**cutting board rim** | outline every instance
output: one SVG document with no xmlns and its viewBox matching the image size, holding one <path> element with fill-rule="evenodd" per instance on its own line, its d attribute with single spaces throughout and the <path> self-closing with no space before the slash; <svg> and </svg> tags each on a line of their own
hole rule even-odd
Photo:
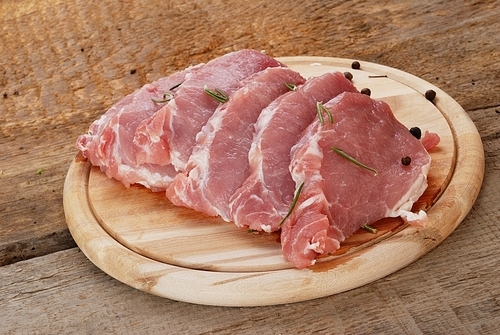
<svg viewBox="0 0 500 335">
<path fill-rule="evenodd" d="M 425 228 L 407 227 L 388 238 L 348 256 L 338 267 L 310 270 L 285 269 L 272 271 L 244 272 L 221 272 L 192 269 L 160 262 L 137 253 L 121 244 L 103 229 L 90 209 L 87 187 L 91 166 L 81 155 L 77 155 L 69 168 L 64 187 L 64 207 L 68 227 L 79 247 L 92 262 L 105 272 L 122 282 L 143 291 L 171 299 L 201 304 L 231 306 L 251 306 L 280 304 L 307 300 L 338 293 L 363 285 L 390 274 L 404 267 L 422 256 L 443 241 L 459 224 L 471 208 L 479 192 L 484 172 L 484 156 L 481 140 L 475 126 L 459 104 L 439 88 L 417 77 L 400 70 L 377 64 L 362 61 L 362 68 L 367 71 L 384 74 L 423 94 L 429 89 L 433 89 L 438 93 L 434 103 L 450 126 L 456 146 L 456 159 L 453 174 L 446 188 L 436 202 L 428 211 L 431 224 Z M 316 63 L 329 63 L 345 68 L 350 66 L 352 59 L 329 57 L 296 56 L 278 58 L 286 64 L 291 62 Z M 388 251 L 395 257 L 389 260 L 376 256 Z M 343 267 L 356 266 L 356 273 L 343 272 Z M 256 294 L 252 288 L 258 286 L 262 294 Z M 413 246 L 410 252 L 404 247 L 409 245 Z M 446 225 L 435 224 L 444 220 Z"/>
</svg>

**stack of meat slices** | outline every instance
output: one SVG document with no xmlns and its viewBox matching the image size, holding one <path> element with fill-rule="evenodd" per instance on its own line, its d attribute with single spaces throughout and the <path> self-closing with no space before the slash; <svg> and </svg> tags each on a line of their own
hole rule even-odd
<svg viewBox="0 0 500 335">
<path fill-rule="evenodd" d="M 280 230 L 284 257 L 295 267 L 302 268 L 312 265 L 320 254 L 336 252 L 342 241 L 361 227 L 385 217 L 401 217 L 411 224 L 425 224 L 426 213 L 410 213 L 412 205 L 426 189 L 430 157 L 423 145 L 393 115 L 388 105 L 362 94 L 338 71 L 306 79 L 280 62 L 256 50 L 241 50 L 189 68 L 147 85 L 120 101 L 91 125 L 88 133 L 79 137 L 76 146 L 91 163 L 126 186 L 137 183 L 156 191 L 163 191 L 172 203 L 231 221 L 238 226 L 257 231 L 271 232 Z"/>
</svg>

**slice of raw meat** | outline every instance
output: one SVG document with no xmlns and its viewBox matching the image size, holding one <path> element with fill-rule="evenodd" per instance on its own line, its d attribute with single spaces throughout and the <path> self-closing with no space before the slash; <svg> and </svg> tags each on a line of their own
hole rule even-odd
<svg viewBox="0 0 500 335">
<path fill-rule="evenodd" d="M 136 159 L 136 151 L 133 145 L 133 140 L 137 126 L 144 120 L 155 114 L 165 103 L 154 102 L 164 100 L 164 95 L 175 92 L 172 88 L 184 81 L 186 77 L 200 69 L 204 65 L 200 64 L 145 85 L 137 91 L 123 98 L 98 119 L 92 123 L 87 134 L 79 136 L 76 142 L 76 146 L 90 161 L 94 166 L 99 166 L 107 175 L 120 181 L 127 187 L 135 183 L 141 184 L 156 191 L 164 190 L 175 174 L 175 170 L 170 167 L 164 167 L 154 164 L 140 164 Z"/>
<path fill-rule="evenodd" d="M 247 49 L 230 53 L 212 60 L 197 72 L 187 77 L 171 100 L 151 118 L 143 121 L 136 131 L 134 142 L 136 149 L 140 153 L 138 157 L 141 163 L 153 163 L 161 165 L 172 164 L 177 171 L 183 171 L 192 152 L 196 137 L 220 103 L 220 102 L 206 94 L 204 88 L 214 91 L 220 90 L 229 96 L 240 87 L 242 80 L 269 67 L 285 66 L 276 60 L 258 51 Z"/>
<path fill-rule="evenodd" d="M 352 83 L 339 72 L 330 72 L 321 76 L 309 78 L 304 85 L 300 86 L 295 90 L 280 97 L 263 110 L 255 126 L 256 133 L 249 154 L 251 174 L 230 199 L 231 217 L 238 227 L 247 227 L 252 230 L 269 232 L 277 230 L 280 222 L 287 212 L 292 202 L 295 185 L 288 169 L 290 162 L 290 150 L 298 141 L 302 132 L 312 121 L 316 116 L 316 107 L 318 102 L 325 102 L 345 91 L 358 92 Z"/>
<path fill-rule="evenodd" d="M 431 159 L 424 147 L 394 116 L 388 105 L 381 101 L 375 101 L 366 95 L 355 93 L 344 93 L 325 104 L 333 116 L 333 123 L 316 120 L 307 128 L 299 142 L 292 150 L 290 170 L 298 190 L 299 185 L 303 186 L 289 217 L 282 224 L 281 240 L 284 257 L 296 267 L 301 268 L 313 265 L 318 254 L 333 253 L 338 249 L 342 241 L 361 227 L 385 217 L 401 217 L 410 223 L 421 224 L 427 219 L 426 214 L 422 211 L 417 214 L 411 212 L 412 205 L 421 195 L 427 187 L 427 176 Z M 332 148 L 339 149 L 358 162 L 364 164 L 367 168 L 359 166 Z"/>
<path fill-rule="evenodd" d="M 242 184 L 249 175 L 248 151 L 251 145 L 254 133 L 254 124 L 263 109 L 275 99 L 289 91 L 287 84 L 299 85 L 304 83 L 305 79 L 298 73 L 288 68 L 282 67 L 266 69 L 252 76 L 245 81 L 245 85 L 234 93 L 227 103 L 220 105 L 197 136 L 197 141 L 187 165 L 186 171 L 178 174 L 167 190 L 166 195 L 173 204 L 188 207 L 212 216 L 220 215 L 225 221 L 230 221 L 229 212 L 229 198 Z"/>
</svg>

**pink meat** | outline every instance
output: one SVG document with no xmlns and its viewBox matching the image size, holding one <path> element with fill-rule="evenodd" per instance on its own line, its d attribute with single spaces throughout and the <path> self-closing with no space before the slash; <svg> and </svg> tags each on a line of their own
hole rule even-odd
<svg viewBox="0 0 500 335">
<path fill-rule="evenodd" d="M 438 134 L 434 133 L 432 133 L 426 130 L 423 137 L 420 140 L 422 144 L 426 149 L 428 151 L 432 150 L 435 147 L 439 144 L 440 140 L 440 138 Z"/>
<path fill-rule="evenodd" d="M 430 164 L 430 156 L 420 142 L 410 133 L 406 127 L 397 121 L 387 104 L 381 101 L 376 101 L 365 95 L 357 93 L 344 93 L 324 104 L 332 112 L 334 123 L 326 121 L 323 126 L 318 118 L 307 128 L 299 142 L 292 150 L 292 159 L 290 165 L 290 171 L 297 187 L 303 183 L 303 187 L 289 218 L 285 220 L 282 226 L 281 239 L 284 257 L 299 269 L 312 265 L 319 254 L 334 252 L 339 248 L 341 242 L 365 224 L 371 224 L 384 217 L 400 217 L 411 223 L 420 224 L 427 219 L 424 211 L 417 214 L 411 212 L 412 205 L 421 195 L 427 187 L 427 174 Z M 376 170 L 378 174 L 357 165 L 333 151 L 334 147 L 339 148 L 358 161 Z M 404 156 L 410 157 L 412 162 L 408 165 L 401 164 Z"/>
<path fill-rule="evenodd" d="M 136 129 L 141 122 L 157 112 L 165 104 L 156 102 L 152 100 L 162 100 L 165 93 L 170 92 L 171 88 L 184 81 L 186 76 L 199 70 L 203 65 L 199 65 L 176 73 L 170 76 L 145 85 L 139 90 L 123 98 L 98 119 L 92 123 L 87 134 L 79 136 L 76 142 L 76 146 L 90 161 L 94 166 L 99 166 L 107 175 L 120 181 L 127 187 L 135 183 L 141 184 L 156 191 L 164 190 L 175 174 L 175 170 L 170 167 L 138 162 L 136 158 L 136 151 L 133 145 L 133 141 Z"/>
<path fill-rule="evenodd" d="M 140 153 L 140 163 L 152 163 L 160 165 L 172 164 L 177 171 L 183 171 L 192 152 L 196 136 L 220 104 L 217 100 L 207 95 L 204 91 L 205 86 L 211 90 L 220 89 L 229 96 L 240 87 L 242 80 L 269 67 L 285 66 L 276 60 L 264 54 L 254 50 L 243 50 L 224 55 L 209 62 L 199 71 L 187 77 L 179 88 L 174 98 L 170 101 L 152 117 L 142 122 L 136 131 L 134 142 L 136 148 Z"/>
<path fill-rule="evenodd" d="M 254 133 L 253 126 L 262 110 L 274 100 L 289 90 L 285 83 L 297 85 L 303 84 L 306 80 L 296 72 L 284 67 L 277 67 L 264 70 L 249 78 L 244 86 L 233 94 L 228 102 L 219 106 L 198 135 L 195 147 L 187 165 L 186 171 L 178 174 L 166 192 L 168 198 L 174 204 L 192 208 L 203 213 L 214 216 L 219 215 L 226 221 L 230 221 L 229 212 L 229 198 L 242 184 L 249 175 L 248 151 L 251 145 Z"/>
<path fill-rule="evenodd" d="M 356 87 L 339 72 L 331 72 L 318 77 L 309 78 L 305 84 L 290 92 L 280 97 L 263 110 L 255 126 L 256 133 L 249 154 L 251 174 L 230 199 L 231 216 L 237 226 L 244 227 L 259 231 L 263 230 L 269 232 L 279 229 L 279 223 L 286 214 L 292 201 L 295 188 L 295 184 L 288 169 L 290 162 L 290 149 L 299 139 L 302 132 L 312 121 L 316 116 L 316 108 L 317 102 L 325 102 L 345 91 L 357 92 Z"/>
</svg>

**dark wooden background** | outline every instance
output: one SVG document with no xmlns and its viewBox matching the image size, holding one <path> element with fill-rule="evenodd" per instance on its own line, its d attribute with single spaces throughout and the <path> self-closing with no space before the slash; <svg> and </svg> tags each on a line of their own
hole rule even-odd
<svg viewBox="0 0 500 335">
<path fill-rule="evenodd" d="M 500 1 L 260 1 L 223 0 L 181 1 L 126 1 L 0 0 L 0 266 L 0 303 L 7 308 L 0 316 L 8 331 L 77 331 L 88 332 L 142 330 L 154 332 L 217 333 L 337 333 L 344 334 L 375 333 L 411 334 L 494 333 L 500 323 L 500 258 L 499 243 L 500 157 Z M 341 57 L 369 61 L 401 69 L 439 86 L 460 103 L 475 123 L 482 137 L 486 158 L 486 173 L 482 190 L 471 212 L 455 232 L 436 249 L 412 265 L 380 281 L 340 295 L 293 305 L 248 309 L 206 307 L 174 302 L 144 294 L 115 281 L 95 268 L 78 250 L 66 226 L 62 202 L 64 178 L 76 151 L 73 144 L 79 134 L 86 132 L 89 124 L 120 98 L 146 83 L 180 69 L 241 48 L 254 48 L 275 56 L 311 55 Z"/>
</svg>

